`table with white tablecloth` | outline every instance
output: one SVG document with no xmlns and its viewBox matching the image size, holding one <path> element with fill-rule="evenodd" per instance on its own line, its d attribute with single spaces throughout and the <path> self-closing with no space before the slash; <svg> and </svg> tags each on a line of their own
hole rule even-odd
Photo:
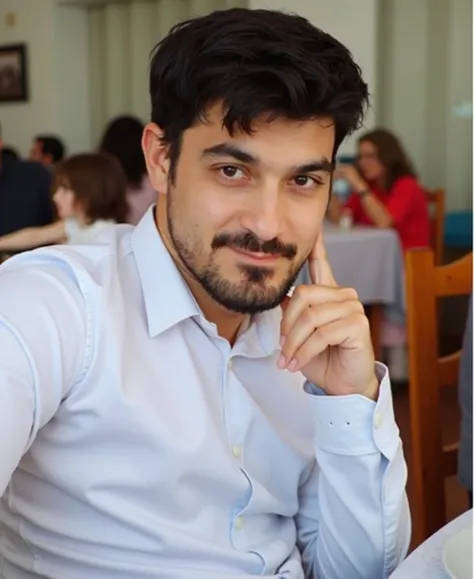
<svg viewBox="0 0 474 579">
<path fill-rule="evenodd" d="M 332 224 L 324 224 L 324 237 L 328 258 L 334 273 L 335 278 L 339 285 L 356 289 L 360 300 L 365 305 L 375 306 L 373 311 L 374 315 L 371 324 L 374 336 L 378 335 L 379 329 L 375 326 L 379 324 L 381 319 L 380 306 L 388 306 L 403 316 L 405 309 L 404 273 L 402 252 L 396 232 L 391 229 L 380 229 L 373 227 L 356 226 L 346 230 Z M 298 277 L 297 284 L 306 284 L 310 283 L 308 268 L 305 266 Z M 374 348 L 378 348 L 378 337 L 374 337 Z"/>
<path fill-rule="evenodd" d="M 449 575 L 445 569 L 442 558 L 443 548 L 446 543 L 452 536 L 473 524 L 472 510 L 465 513 L 444 527 L 421 545 L 412 553 L 407 558 L 390 577 L 390 579 L 449 579 Z"/>
</svg>

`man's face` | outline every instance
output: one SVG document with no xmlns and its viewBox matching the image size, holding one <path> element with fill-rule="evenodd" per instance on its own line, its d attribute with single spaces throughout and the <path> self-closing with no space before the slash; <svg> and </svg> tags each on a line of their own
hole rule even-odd
<svg viewBox="0 0 474 579">
<path fill-rule="evenodd" d="M 328 119 L 298 122 L 285 119 L 256 122 L 252 136 L 239 131 L 232 136 L 222 126 L 222 112 L 218 106 L 207 114 L 208 122 L 196 125 L 183 134 L 181 150 L 175 171 L 175 179 L 167 185 L 166 219 L 169 236 L 182 265 L 197 279 L 212 298 L 229 310 L 244 313 L 254 313 L 276 307 L 288 292 L 314 245 L 324 217 L 329 197 L 331 164 L 334 142 L 334 129 Z M 149 166 L 152 181 L 160 179 L 152 162 Z M 161 183 L 154 182 L 156 189 L 162 188 Z"/>
</svg>

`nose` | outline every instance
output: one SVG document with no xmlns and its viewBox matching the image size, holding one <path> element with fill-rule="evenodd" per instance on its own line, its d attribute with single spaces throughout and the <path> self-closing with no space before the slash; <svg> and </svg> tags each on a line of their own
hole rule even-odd
<svg viewBox="0 0 474 579">
<path fill-rule="evenodd" d="M 273 187 L 259 193 L 254 191 L 251 200 L 247 200 L 249 204 L 241 218 L 241 224 L 243 228 L 251 231 L 263 241 L 267 241 L 279 237 L 281 233 L 284 212 L 282 196 L 277 188 Z"/>
</svg>

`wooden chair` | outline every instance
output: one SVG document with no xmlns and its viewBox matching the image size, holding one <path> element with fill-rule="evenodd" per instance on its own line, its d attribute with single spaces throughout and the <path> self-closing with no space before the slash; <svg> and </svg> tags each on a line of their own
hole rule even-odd
<svg viewBox="0 0 474 579">
<path fill-rule="evenodd" d="M 445 189 L 439 188 L 427 192 L 427 198 L 430 212 L 431 232 L 431 246 L 434 252 L 436 265 L 442 265 L 443 261 L 443 256 L 445 225 L 446 197 Z"/>
<path fill-rule="evenodd" d="M 444 478 L 457 473 L 457 444 L 442 447 L 442 414 L 440 406 L 440 390 L 445 387 L 457 387 L 459 369 L 460 351 L 444 357 L 438 357 L 438 328 L 437 299 L 450 296 L 469 295 L 472 291 L 472 253 L 450 264 L 443 266 L 435 266 L 433 251 L 428 248 L 406 252 L 407 320 L 409 363 L 409 405 L 412 445 L 412 463 L 410 469 L 413 482 L 413 494 L 411 504 L 414 527 L 413 537 L 416 545 L 422 542 L 446 524 Z"/>
</svg>

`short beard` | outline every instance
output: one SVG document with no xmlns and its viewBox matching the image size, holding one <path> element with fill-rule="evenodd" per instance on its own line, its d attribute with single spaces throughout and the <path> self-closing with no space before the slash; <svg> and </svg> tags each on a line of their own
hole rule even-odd
<svg viewBox="0 0 474 579">
<path fill-rule="evenodd" d="M 167 195 L 167 226 L 170 237 L 176 252 L 189 275 L 200 284 L 211 298 L 226 309 L 238 313 L 251 315 L 276 308 L 284 299 L 295 282 L 305 262 L 297 265 L 289 259 L 289 268 L 288 275 L 284 282 L 277 288 L 265 286 L 265 280 L 272 274 L 267 268 L 255 266 L 241 266 L 241 281 L 236 283 L 229 282 L 220 275 L 218 267 L 211 259 L 207 265 L 200 268 L 196 262 L 196 255 L 203 255 L 204 251 L 201 243 L 194 240 L 188 241 L 179 235 L 174 226 L 174 210 L 171 190 Z M 296 253 L 296 249 L 291 254 Z"/>
</svg>

